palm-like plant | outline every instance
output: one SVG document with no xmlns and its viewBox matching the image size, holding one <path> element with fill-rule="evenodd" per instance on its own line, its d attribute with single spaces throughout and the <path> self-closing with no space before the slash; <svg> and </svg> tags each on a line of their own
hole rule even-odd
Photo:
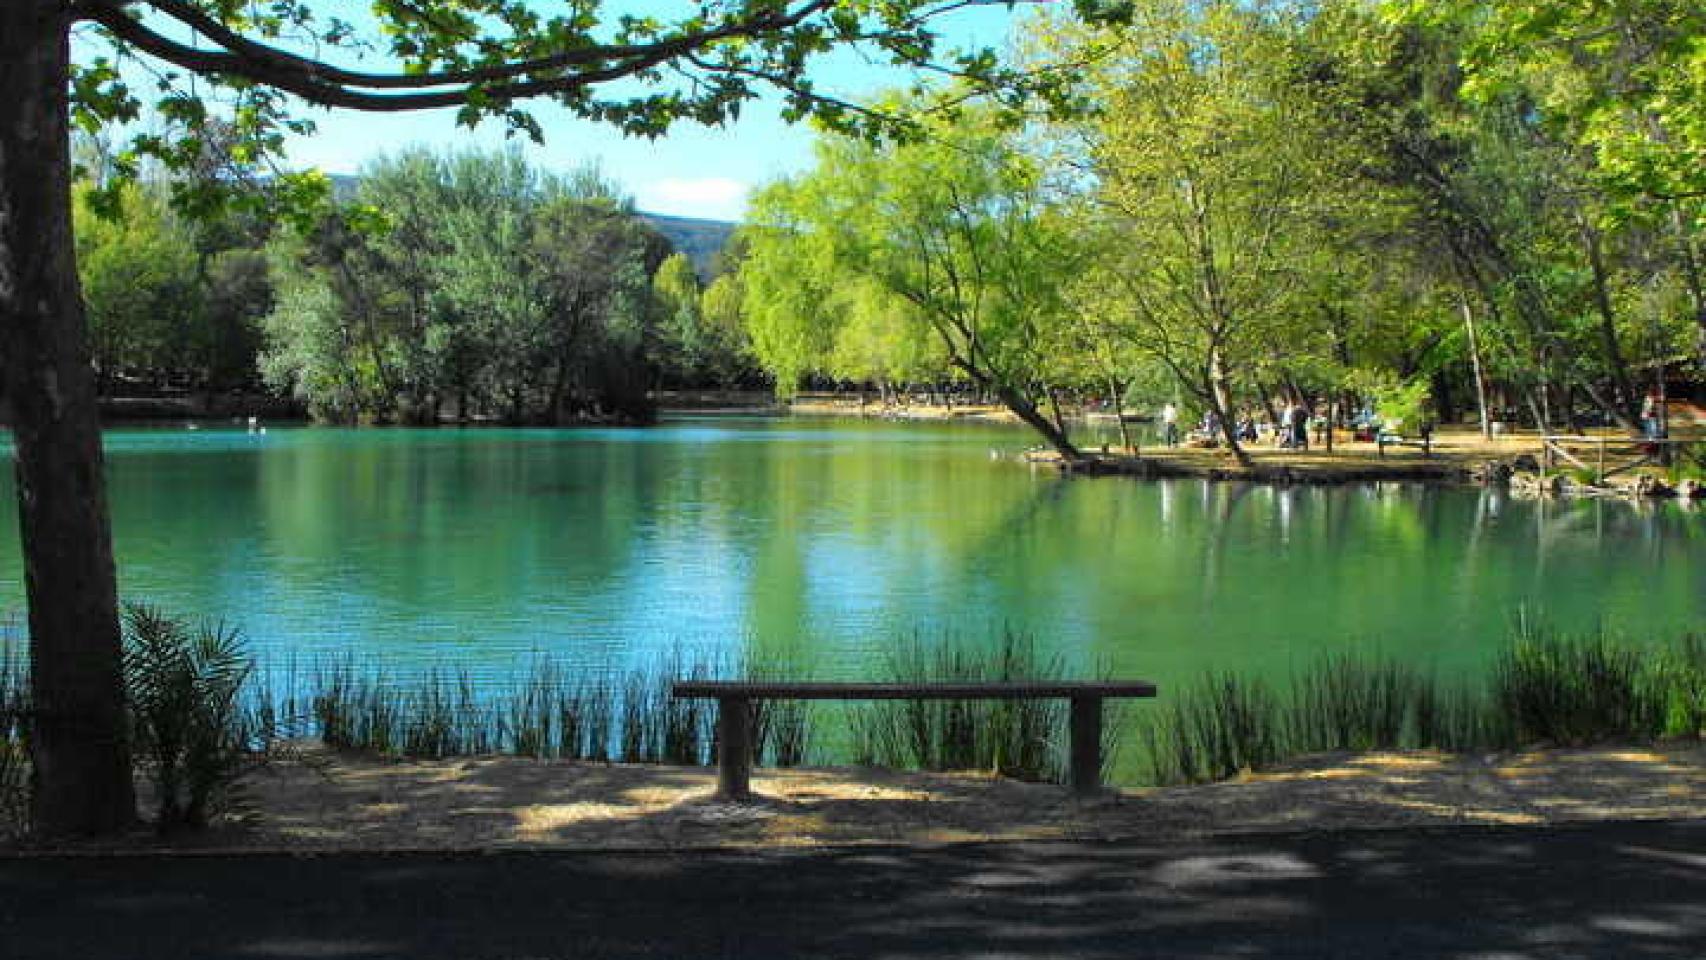
<svg viewBox="0 0 1706 960">
<path fill-rule="evenodd" d="M 252 668 L 241 633 L 220 623 L 191 626 L 150 606 L 134 604 L 125 607 L 125 677 L 135 748 L 148 765 L 158 792 L 157 828 L 162 832 L 206 827 L 212 814 L 236 801 L 238 783 L 248 768 L 252 754 L 241 720 L 238 698 Z"/>
</svg>

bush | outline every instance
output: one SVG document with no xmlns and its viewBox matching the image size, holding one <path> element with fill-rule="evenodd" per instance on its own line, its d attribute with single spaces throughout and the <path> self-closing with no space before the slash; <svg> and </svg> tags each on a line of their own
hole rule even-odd
<svg viewBox="0 0 1706 960">
<path fill-rule="evenodd" d="M 204 828 L 214 813 L 230 808 L 238 798 L 238 783 L 251 768 L 252 754 L 238 699 L 252 668 L 240 633 L 221 624 L 202 624 L 194 628 L 147 605 L 127 605 L 124 612 L 126 691 L 136 755 L 149 768 L 157 793 L 157 828 L 162 832 Z"/>
</svg>

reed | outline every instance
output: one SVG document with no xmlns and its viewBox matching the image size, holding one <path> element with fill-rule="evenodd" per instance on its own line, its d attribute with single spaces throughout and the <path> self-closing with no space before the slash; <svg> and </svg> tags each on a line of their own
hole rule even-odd
<svg viewBox="0 0 1706 960">
<path fill-rule="evenodd" d="M 1224 673 L 1210 676 L 1166 704 L 1147 736 L 1153 779 L 1158 783 L 1191 783 L 1225 779 L 1246 770 L 1259 769 L 1280 759 L 1285 754 L 1285 718 L 1268 686 L 1260 680 Z"/>
<path fill-rule="evenodd" d="M 1605 742 L 1642 742 L 1664 737 L 1706 736 L 1706 641 L 1691 634 L 1664 648 L 1619 646 L 1604 630 L 1580 636 L 1563 635 L 1521 618 L 1485 676 L 1449 685 L 1410 665 L 1352 655 L 1329 655 L 1293 675 L 1288 686 L 1273 693 L 1260 680 L 1220 673 L 1165 698 L 1144 734 L 1151 779 L 1157 784 L 1195 783 L 1227 778 L 1293 758 L 1320 752 L 1428 748 L 1450 751 L 1493 750 L 1535 745 L 1579 746 Z"/>
<path fill-rule="evenodd" d="M 1664 732 L 1667 736 L 1706 738 L 1706 637 L 1690 633 L 1680 639 L 1669 651 L 1654 673 L 1655 694 L 1663 700 Z"/>
<path fill-rule="evenodd" d="M 1618 738 L 1650 739 L 1664 732 L 1663 654 L 1615 646 L 1603 631 L 1579 637 L 1564 636 L 1525 619 L 1516 624 L 1513 640 L 1495 664 L 1492 683 L 1492 707 L 1506 717 L 1517 744 L 1540 742 L 1576 746 Z"/>
<path fill-rule="evenodd" d="M 1017 779 L 1059 782 L 1065 775 L 1065 706 L 1057 699 L 1038 700 L 901 700 L 854 706 L 847 710 L 854 761 L 863 764 L 934 770 L 987 770 Z M 1006 629 L 993 648 L 947 636 L 928 642 L 917 637 L 897 647 L 886 665 L 886 680 L 913 683 L 966 683 L 999 681 L 1064 679 L 1067 671 L 1060 657 L 1041 655 L 1032 638 Z M 1117 734 L 1118 725 L 1107 725 Z"/>
<path fill-rule="evenodd" d="M 9 629 L 0 634 L 0 837 L 22 832 L 26 821 L 29 772 L 27 758 L 26 725 L 28 715 L 28 679 L 24 649 L 15 639 L 15 634 Z"/>
</svg>

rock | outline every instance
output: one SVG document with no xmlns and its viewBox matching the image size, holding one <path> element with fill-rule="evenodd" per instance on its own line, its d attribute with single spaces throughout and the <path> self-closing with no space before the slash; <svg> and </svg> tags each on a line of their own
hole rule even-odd
<svg viewBox="0 0 1706 960">
<path fill-rule="evenodd" d="M 1511 479 L 1514 472 L 1511 465 L 1502 461 L 1494 460 L 1486 462 L 1471 470 L 1471 476 L 1485 484 L 1493 484 L 1508 483 Z"/>
</svg>

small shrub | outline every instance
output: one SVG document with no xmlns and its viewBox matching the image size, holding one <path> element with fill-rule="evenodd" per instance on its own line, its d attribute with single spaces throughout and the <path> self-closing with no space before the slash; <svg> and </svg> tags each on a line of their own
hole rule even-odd
<svg viewBox="0 0 1706 960">
<path fill-rule="evenodd" d="M 194 627 L 146 605 L 128 605 L 124 613 L 125 638 L 124 667 L 127 699 L 137 755 L 146 763 L 157 790 L 157 826 L 162 832 L 204 828 L 213 814 L 236 803 L 240 781 L 253 765 L 237 700 L 252 668 L 240 633 L 217 623 Z"/>
</svg>

